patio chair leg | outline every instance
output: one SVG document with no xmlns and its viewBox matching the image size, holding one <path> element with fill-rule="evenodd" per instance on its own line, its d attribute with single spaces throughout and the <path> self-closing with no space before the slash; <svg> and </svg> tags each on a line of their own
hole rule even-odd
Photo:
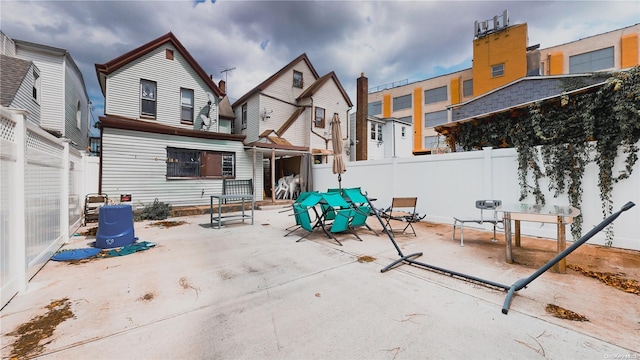
<svg viewBox="0 0 640 360">
<path fill-rule="evenodd" d="M 377 236 L 379 236 L 379 234 L 367 224 L 364 225 Z"/>
</svg>

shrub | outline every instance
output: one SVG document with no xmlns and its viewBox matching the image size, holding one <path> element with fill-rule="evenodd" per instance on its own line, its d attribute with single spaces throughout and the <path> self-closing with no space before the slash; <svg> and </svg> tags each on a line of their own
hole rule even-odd
<svg viewBox="0 0 640 360">
<path fill-rule="evenodd" d="M 163 220 L 167 218 L 171 215 L 172 205 L 161 202 L 156 198 L 153 203 L 154 204 L 147 205 L 137 217 L 137 220 Z"/>
</svg>

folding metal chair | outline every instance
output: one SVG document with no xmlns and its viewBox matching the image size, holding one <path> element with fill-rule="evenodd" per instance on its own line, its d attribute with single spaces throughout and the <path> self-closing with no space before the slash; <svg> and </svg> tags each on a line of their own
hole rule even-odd
<svg viewBox="0 0 640 360">
<path fill-rule="evenodd" d="M 369 226 L 366 222 L 368 218 L 371 214 L 371 208 L 367 199 L 361 192 L 361 188 L 348 188 L 343 190 L 343 194 L 348 198 L 351 203 L 354 213 L 353 218 L 350 225 L 353 230 L 355 235 L 355 229 L 364 226 L 378 236 L 378 233 Z"/>
<path fill-rule="evenodd" d="M 456 226 L 460 228 L 460 246 L 464 246 L 464 223 L 470 222 L 474 222 L 479 224 L 488 223 L 493 224 L 493 237 L 492 241 L 495 242 L 497 241 L 496 236 L 496 227 L 499 223 L 503 223 L 501 219 L 498 219 L 497 212 L 497 208 L 502 204 L 501 200 L 477 200 L 475 203 L 475 207 L 480 209 L 480 218 L 466 218 L 454 217 L 452 240 L 456 240 L 455 239 Z M 485 218 L 484 213 L 483 215 L 484 210 L 493 210 L 493 217 Z"/>
<path fill-rule="evenodd" d="M 412 224 L 418 222 L 427 215 L 420 217 L 416 211 L 417 197 L 398 197 L 392 199 L 392 203 L 390 207 L 384 211 L 383 215 L 386 219 L 386 223 L 385 225 L 393 234 L 395 230 L 391 226 L 391 220 L 405 222 L 406 226 L 403 228 L 402 233 L 405 233 L 408 228 L 410 227 L 415 237 L 417 236 L 414 228 Z"/>
<path fill-rule="evenodd" d="M 297 230 L 301 227 L 300 221 L 293 206 L 294 204 L 298 204 L 299 205 L 305 200 L 312 194 L 317 194 L 317 192 L 302 192 L 294 202 L 290 208 L 294 210 L 292 215 L 294 216 L 296 222 L 297 223 L 284 229 L 289 232 L 283 236 L 285 236 L 285 237 L 289 235 Z M 284 210 L 283 212 L 290 211 L 288 210 Z M 319 197 L 318 200 L 319 202 Z"/>
</svg>

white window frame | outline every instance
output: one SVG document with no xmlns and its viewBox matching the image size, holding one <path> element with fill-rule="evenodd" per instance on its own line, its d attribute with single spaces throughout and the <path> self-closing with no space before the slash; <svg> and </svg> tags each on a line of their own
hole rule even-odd
<svg viewBox="0 0 640 360">
<path fill-rule="evenodd" d="M 370 131 L 370 140 L 376 141 L 380 142 L 383 141 L 382 124 L 373 122 L 371 122 Z"/>
<path fill-rule="evenodd" d="M 302 89 L 303 87 L 304 82 L 303 79 L 303 73 L 295 70 L 293 72 L 293 87 L 300 88 Z"/>
<path fill-rule="evenodd" d="M 246 103 L 242 105 L 241 110 L 241 128 L 242 130 L 247 129 L 247 105 Z"/>
<path fill-rule="evenodd" d="M 77 101 L 76 118 L 76 127 L 79 129 L 81 129 L 81 121 L 82 117 L 81 106 L 80 100 Z"/>
<path fill-rule="evenodd" d="M 157 114 L 157 83 L 154 81 L 142 79 L 140 81 L 140 113 L 141 117 L 156 118 Z M 153 103 L 153 113 L 143 111 L 143 103 L 146 101 Z M 150 94 L 145 92 L 145 85 L 153 85 L 153 90 L 154 92 Z"/>
<path fill-rule="evenodd" d="M 504 76 L 505 72 L 505 64 L 503 63 L 499 64 L 497 64 L 492 66 L 491 69 L 491 77 L 493 78 L 497 77 Z"/>
<path fill-rule="evenodd" d="M 180 101 L 181 105 L 180 114 L 181 123 L 193 124 L 194 120 L 194 106 L 195 100 L 194 89 L 180 88 Z M 190 118 L 186 118 L 184 115 L 184 111 L 190 111 Z M 188 95 L 189 94 L 191 95 L 190 100 L 190 103 L 185 102 L 185 99 L 188 100 L 184 95 Z"/>
</svg>

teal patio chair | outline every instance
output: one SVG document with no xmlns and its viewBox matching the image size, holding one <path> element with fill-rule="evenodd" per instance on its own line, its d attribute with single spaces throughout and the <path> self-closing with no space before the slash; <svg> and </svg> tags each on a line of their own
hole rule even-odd
<svg viewBox="0 0 640 360">
<path fill-rule="evenodd" d="M 300 238 L 301 239 L 296 240 L 297 243 L 313 232 L 314 228 L 312 224 L 311 218 L 309 214 L 308 208 L 306 208 L 299 204 L 293 204 L 294 212 L 294 216 L 296 217 L 296 221 L 299 222 L 300 227 L 294 230 L 301 228 L 309 232 Z"/>
<path fill-rule="evenodd" d="M 350 188 L 343 190 L 344 195 L 349 199 L 354 210 L 354 214 L 350 225 L 355 235 L 355 229 L 359 227 L 365 227 L 369 230 L 373 232 L 378 237 L 378 233 L 369 226 L 366 222 L 368 218 L 371 214 L 371 207 L 369 201 L 365 195 L 363 195 L 360 188 Z"/>
<path fill-rule="evenodd" d="M 301 226 L 300 220 L 298 215 L 294 208 L 294 203 L 299 205 L 304 201 L 310 196 L 315 196 L 311 194 L 319 194 L 316 192 L 302 192 L 294 202 L 291 207 L 291 210 L 293 210 L 293 215 L 295 219 L 296 223 L 293 225 L 286 228 L 285 231 L 288 231 L 288 233 L 284 235 L 285 237 L 298 230 Z M 307 204 L 307 205 L 313 202 L 315 200 L 311 199 Z M 315 195 L 316 200 L 317 198 L 316 205 L 320 198 Z M 284 212 L 290 210 L 285 210 Z"/>
</svg>

